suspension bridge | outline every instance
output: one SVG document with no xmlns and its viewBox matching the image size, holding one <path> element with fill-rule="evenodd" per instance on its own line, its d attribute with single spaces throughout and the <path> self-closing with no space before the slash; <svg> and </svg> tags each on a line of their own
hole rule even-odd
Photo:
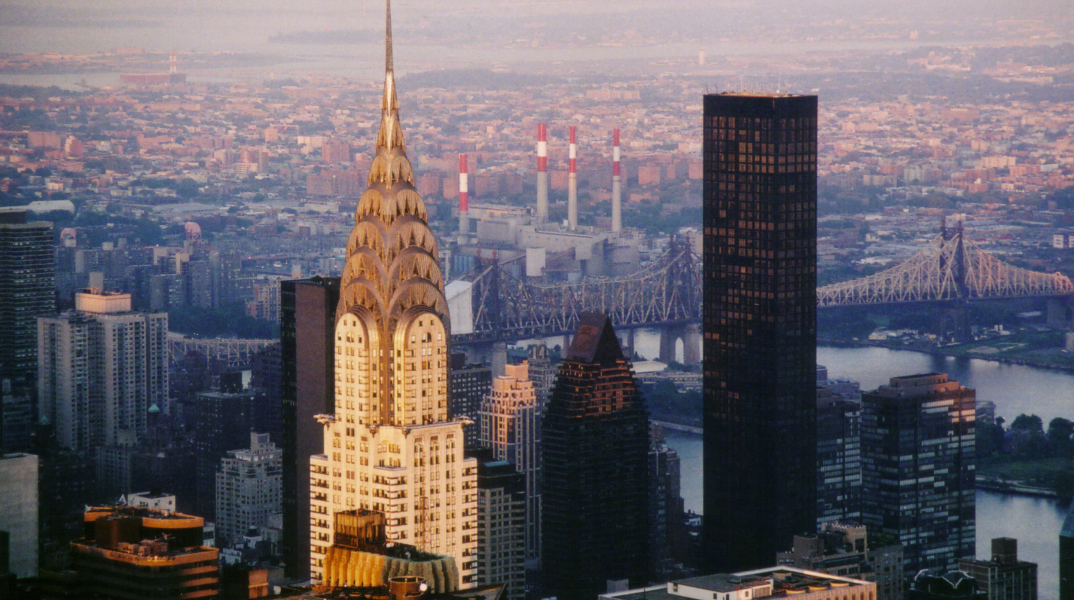
<svg viewBox="0 0 1074 600">
<path fill-rule="evenodd" d="M 674 239 L 664 255 L 631 275 L 615 278 L 590 278 L 575 282 L 531 282 L 512 275 L 507 263 L 490 262 L 480 265 L 463 278 L 467 303 L 462 304 L 471 318 L 453 318 L 453 343 L 466 346 L 572 334 L 581 311 L 596 310 L 609 314 L 618 329 L 656 328 L 661 331 L 660 360 L 673 360 L 676 341 L 682 340 L 685 348 L 698 348 L 702 310 L 702 263 L 686 242 Z M 1074 292 L 1074 285 L 1068 277 L 1058 273 L 1042 273 L 1013 266 L 988 253 L 966 237 L 960 223 L 957 228 L 942 227 L 941 232 L 912 257 L 895 266 L 871 276 L 817 288 L 818 308 L 860 305 L 1045 297 L 1070 299 Z M 684 357 L 688 363 L 700 358 L 691 349 Z"/>
<path fill-rule="evenodd" d="M 967 301 L 983 299 L 1000 299 L 1067 296 L 1074 293 L 1074 285 L 1068 277 L 1059 273 L 1043 273 L 1012 266 L 987 253 L 966 237 L 960 225 L 952 230 L 942 226 L 941 233 L 928 242 L 923 249 L 907 260 L 891 268 L 863 278 L 817 288 L 818 308 L 851 305 L 946 301 Z"/>
</svg>

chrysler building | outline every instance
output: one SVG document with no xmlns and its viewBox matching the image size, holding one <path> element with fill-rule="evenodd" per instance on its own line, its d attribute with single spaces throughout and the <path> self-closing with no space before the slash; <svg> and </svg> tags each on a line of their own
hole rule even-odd
<svg viewBox="0 0 1074 600">
<path fill-rule="evenodd" d="M 428 226 L 426 206 L 414 187 L 413 169 L 407 157 L 399 116 L 393 69 L 390 0 L 387 7 L 385 77 L 376 154 L 369 171 L 368 186 L 359 201 L 349 242 L 336 314 L 334 414 L 317 416 L 325 428 L 323 454 L 311 456 L 311 570 L 314 582 L 323 580 L 325 550 L 333 544 L 334 513 L 368 508 L 386 514 L 386 540 L 454 558 L 461 588 L 471 587 L 476 570 L 477 524 L 476 460 L 464 458 L 463 421 L 450 420 L 448 402 L 448 342 L 450 327 L 436 240 Z"/>
</svg>

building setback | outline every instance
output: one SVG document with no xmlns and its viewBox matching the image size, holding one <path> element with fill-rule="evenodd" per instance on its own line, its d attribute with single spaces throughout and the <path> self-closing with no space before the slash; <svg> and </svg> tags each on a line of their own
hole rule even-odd
<svg viewBox="0 0 1074 600">
<path fill-rule="evenodd" d="M 217 598 L 219 594 L 219 576 L 218 549 L 202 546 L 204 520 L 200 517 L 143 508 L 117 507 L 90 507 L 85 514 L 85 536 L 71 543 L 73 570 L 76 574 L 73 588 L 79 588 L 98 598 L 115 600 L 147 597 L 168 598 Z"/>
<path fill-rule="evenodd" d="M 542 420 L 542 560 L 548 594 L 563 600 L 589 600 L 604 592 L 608 581 L 628 579 L 636 584 L 646 579 L 649 559 L 648 461 L 649 437 L 648 415 L 628 361 L 623 354 L 608 316 L 597 313 L 582 313 L 573 341 L 563 361 Z"/>
<path fill-rule="evenodd" d="M 930 567 L 946 571 L 957 568 L 959 558 L 975 555 L 975 390 L 963 387 L 940 372 L 891 378 L 890 383 L 862 396 L 861 444 L 862 448 L 862 521 L 874 534 L 885 533 L 904 546 L 904 570 L 908 576 Z"/>
<path fill-rule="evenodd" d="M 540 553 L 540 427 L 540 415 L 535 389 L 529 375 L 527 361 L 517 365 L 505 365 L 505 374 L 496 378 L 493 382 L 491 391 L 483 402 L 479 416 L 480 434 L 480 445 L 491 450 L 495 459 L 508 462 L 524 477 L 526 502 L 525 533 L 526 560 L 539 559 Z"/>
<path fill-rule="evenodd" d="M 776 553 L 790 546 L 794 534 L 815 530 L 816 521 L 816 425 L 815 392 L 816 311 L 816 189 L 817 97 L 811 96 L 722 94 L 704 96 L 703 147 L 703 192 L 704 466 L 704 546 L 708 570 L 727 572 L 769 566 Z"/>
</svg>

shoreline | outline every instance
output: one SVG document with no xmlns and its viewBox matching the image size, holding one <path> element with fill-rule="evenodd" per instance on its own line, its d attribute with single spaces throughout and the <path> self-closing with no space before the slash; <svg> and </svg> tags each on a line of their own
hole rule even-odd
<svg viewBox="0 0 1074 600">
<path fill-rule="evenodd" d="M 970 352 L 954 354 L 941 348 L 925 348 L 909 347 L 875 341 L 849 340 L 824 338 L 817 338 L 817 345 L 847 348 L 858 348 L 873 347 L 899 351 L 914 352 L 941 357 L 963 358 L 988 361 L 999 363 L 1057 371 L 1067 373 L 1074 373 L 1074 365 L 1061 365 L 1029 359 L 1022 359 L 996 356 L 987 354 Z"/>
</svg>

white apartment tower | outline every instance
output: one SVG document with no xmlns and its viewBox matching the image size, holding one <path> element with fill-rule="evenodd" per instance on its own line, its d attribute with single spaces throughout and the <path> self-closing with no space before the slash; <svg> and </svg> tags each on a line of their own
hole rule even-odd
<svg viewBox="0 0 1074 600">
<path fill-rule="evenodd" d="M 480 444 L 491 449 L 495 459 L 509 462 L 524 477 L 526 494 L 526 526 L 525 535 L 527 560 L 537 560 L 540 556 L 540 412 L 535 387 L 529 376 L 528 361 L 523 361 L 520 365 L 505 365 L 505 375 L 495 378 L 489 395 L 482 404 L 479 415 L 480 431 Z"/>
<path fill-rule="evenodd" d="M 167 345 L 168 317 L 166 313 L 145 313 L 131 311 L 131 294 L 92 292 L 76 293 L 76 309 L 56 316 L 38 318 L 38 368 L 39 414 L 53 423 L 59 443 L 72 450 L 89 451 L 104 445 L 136 445 L 145 435 L 149 408 L 154 405 L 165 410 L 168 397 L 168 350 Z"/>
<path fill-rule="evenodd" d="M 467 422 L 450 420 L 448 408 L 448 340 L 450 327 L 436 240 L 427 225 L 427 208 L 413 185 L 413 170 L 407 157 L 399 118 L 392 59 L 390 3 L 386 3 L 386 61 L 381 123 L 366 190 L 360 198 L 348 247 L 336 317 L 334 413 L 317 417 L 324 426 L 324 454 L 311 456 L 311 572 L 314 582 L 323 581 L 325 552 L 333 543 L 334 513 L 362 508 L 385 513 L 387 541 L 414 545 L 420 550 L 453 557 L 458 568 L 461 588 L 472 587 L 476 571 L 477 521 L 476 459 L 464 459 L 463 427 Z"/>
<path fill-rule="evenodd" d="M 250 449 L 232 450 L 221 461 L 220 467 L 216 474 L 216 524 L 217 538 L 223 540 L 222 547 L 235 543 L 251 528 L 267 526 L 272 515 L 282 512 L 282 451 L 269 441 L 269 433 L 250 433 Z"/>
</svg>

